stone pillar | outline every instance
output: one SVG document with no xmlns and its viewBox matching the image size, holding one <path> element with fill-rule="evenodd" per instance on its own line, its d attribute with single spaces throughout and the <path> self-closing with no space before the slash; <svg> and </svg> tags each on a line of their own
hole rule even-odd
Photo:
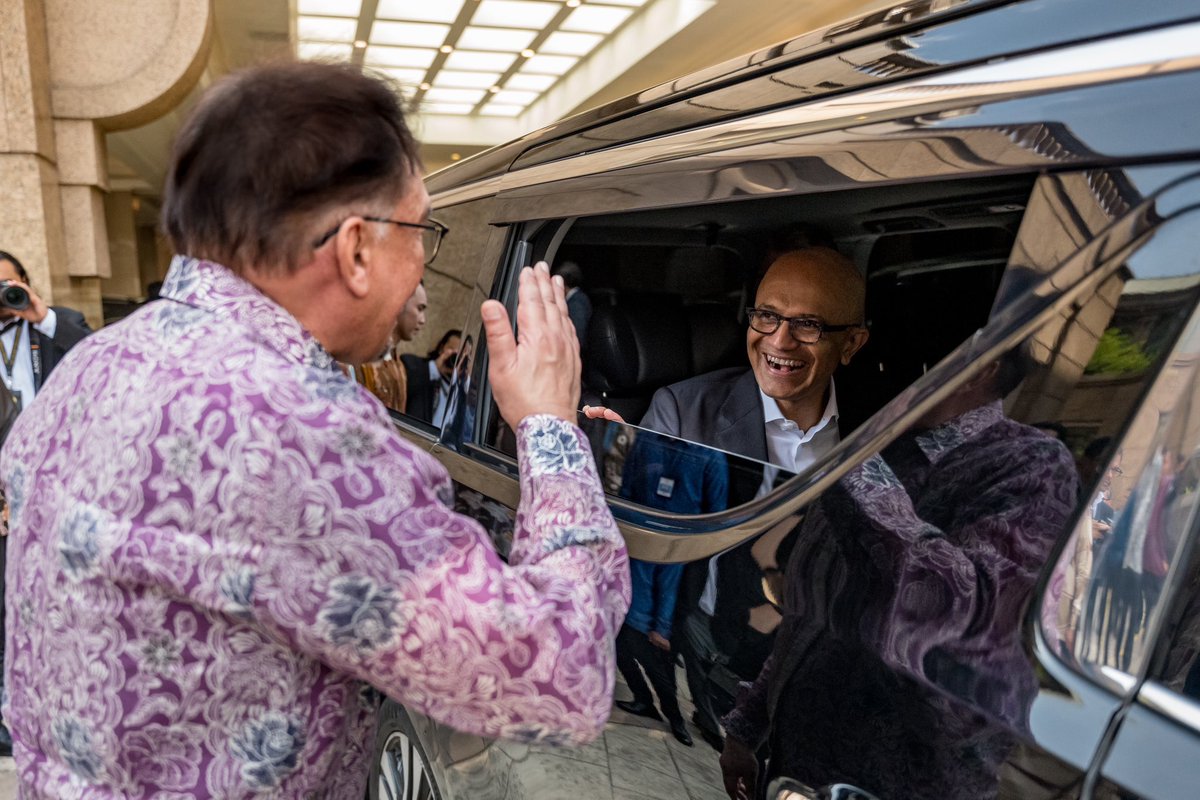
<svg viewBox="0 0 1200 800">
<path fill-rule="evenodd" d="M 12 250 L 26 265 L 36 288 L 48 301 L 81 309 L 95 328 L 102 324 L 101 281 L 113 276 L 104 198 L 108 185 L 104 132 L 148 123 L 177 105 L 197 82 L 207 62 L 211 28 L 210 0 L 0 0 L 0 179 L 9 191 L 0 194 L 0 249 Z M 142 295 L 136 251 L 123 265 L 119 280 L 131 279 L 139 285 L 134 297 Z M 122 241 L 136 247 L 136 232 L 120 225 Z"/>
<path fill-rule="evenodd" d="M 139 243 L 133 208 L 134 198 L 131 192 L 110 192 L 105 199 L 104 212 L 107 223 L 108 253 L 111 266 L 110 277 L 101 281 L 101 288 L 105 296 L 124 299 L 140 299 L 144 294 L 139 261 Z"/>
</svg>

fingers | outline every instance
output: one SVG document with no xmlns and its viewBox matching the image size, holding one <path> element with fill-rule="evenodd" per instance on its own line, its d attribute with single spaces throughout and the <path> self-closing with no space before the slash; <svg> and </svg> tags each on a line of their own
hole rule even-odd
<svg viewBox="0 0 1200 800">
<path fill-rule="evenodd" d="M 499 301 L 488 299 L 481 306 L 481 316 L 483 321 L 491 365 L 506 371 L 514 368 L 516 364 L 517 348 L 508 313 L 504 306 Z"/>
<path fill-rule="evenodd" d="M 620 414 L 606 407 L 584 405 L 581 412 L 589 419 L 602 419 L 623 424 L 627 423 Z"/>
<path fill-rule="evenodd" d="M 532 268 L 528 267 L 523 268 L 519 276 L 517 313 L 518 333 L 522 338 L 529 333 L 543 329 L 545 318 L 545 310 L 541 291 L 535 275 L 537 268 L 542 266 L 543 262 L 539 262 L 537 266 Z"/>
</svg>

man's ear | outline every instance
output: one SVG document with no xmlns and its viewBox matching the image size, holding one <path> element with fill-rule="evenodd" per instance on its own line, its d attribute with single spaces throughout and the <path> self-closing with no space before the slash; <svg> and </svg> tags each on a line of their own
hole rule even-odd
<svg viewBox="0 0 1200 800">
<path fill-rule="evenodd" d="M 365 221 L 358 217 L 350 217 L 343 225 L 336 236 L 335 250 L 337 261 L 337 272 L 339 279 L 352 296 L 360 298 L 367 296 L 369 292 L 375 240 L 370 236 Z"/>
<path fill-rule="evenodd" d="M 853 357 L 867 342 L 869 338 L 869 330 L 865 327 L 858 327 L 850 331 L 842 348 L 840 356 L 840 362 L 843 366 L 849 364 Z"/>
</svg>

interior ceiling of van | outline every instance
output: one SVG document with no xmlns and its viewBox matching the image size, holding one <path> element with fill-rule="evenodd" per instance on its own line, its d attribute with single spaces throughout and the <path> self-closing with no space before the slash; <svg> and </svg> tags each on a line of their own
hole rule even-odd
<svg viewBox="0 0 1200 800">
<path fill-rule="evenodd" d="M 112 189 L 135 192 L 153 205 L 165 175 L 169 142 L 196 93 L 230 71 L 267 60 L 291 57 L 350 60 L 388 74 L 417 109 L 414 125 L 423 144 L 422 158 L 430 171 L 573 114 L 891 4 L 885 0 L 830 0 L 820 3 L 780 3 L 775 0 L 255 0 L 213 0 L 213 43 L 207 68 L 193 97 L 163 118 L 137 129 L 111 132 L 108 136 Z"/>
</svg>

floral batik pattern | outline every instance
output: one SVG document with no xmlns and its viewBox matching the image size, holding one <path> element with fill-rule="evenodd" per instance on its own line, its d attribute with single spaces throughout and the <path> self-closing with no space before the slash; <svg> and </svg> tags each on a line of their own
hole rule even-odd
<svg viewBox="0 0 1200 800">
<path fill-rule="evenodd" d="M 501 559 L 477 522 L 451 511 L 451 481 L 441 465 L 400 438 L 382 404 L 339 372 L 329 354 L 289 314 L 223 266 L 182 257 L 173 262 L 161 299 L 75 346 L 13 428 L 0 461 L 0 479 L 11 506 L 9 594 L 17 623 L 8 625 L 5 720 L 12 731 L 22 798 L 362 798 L 381 693 L 466 733 L 574 746 L 597 737 L 609 714 L 615 672 L 613 640 L 629 603 L 628 559 L 600 486 L 586 440 L 574 425 L 550 416 L 530 416 L 517 427 L 523 488 L 508 563 Z"/>
</svg>

